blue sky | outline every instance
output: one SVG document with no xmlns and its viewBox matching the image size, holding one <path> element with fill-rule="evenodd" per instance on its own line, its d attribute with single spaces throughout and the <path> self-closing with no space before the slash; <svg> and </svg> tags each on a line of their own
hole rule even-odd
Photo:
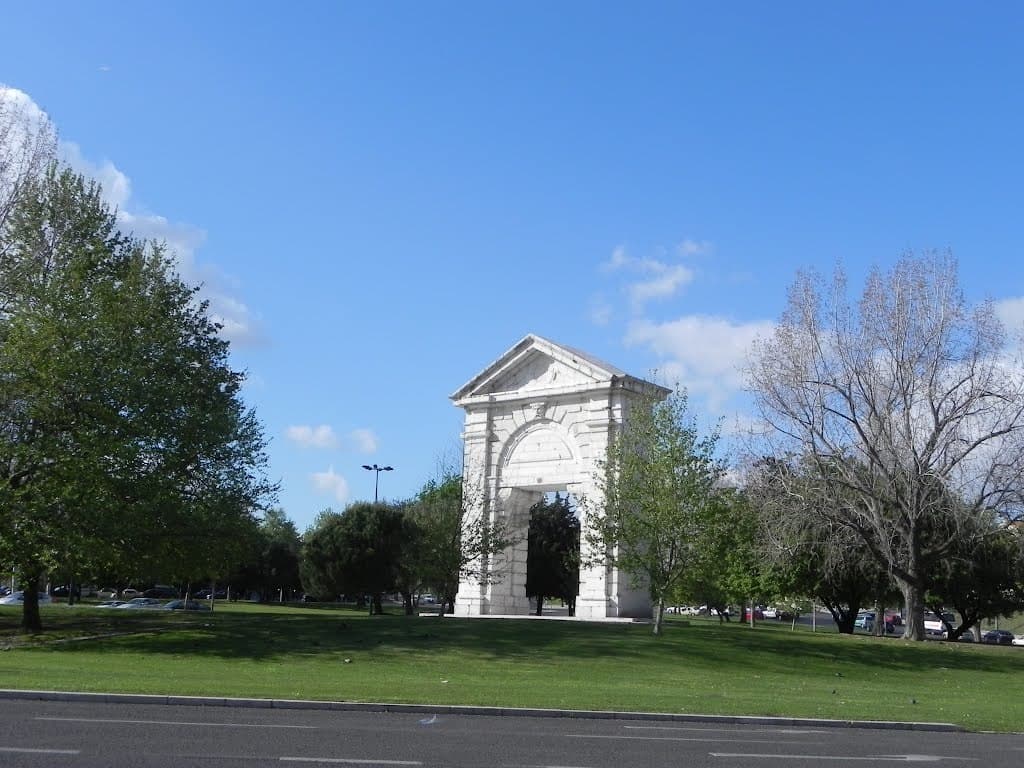
<svg viewBox="0 0 1024 768">
<path fill-rule="evenodd" d="M 639 3 L 338 3 L 16 3 L 5 6 L 0 82 L 20 90 L 51 116 L 71 162 L 101 178 L 129 228 L 175 246 L 186 278 L 200 282 L 233 343 L 232 361 L 250 374 L 245 393 L 271 437 L 271 476 L 281 482 L 280 503 L 301 529 L 323 508 L 373 496 L 373 475 L 359 466 L 376 462 L 397 468 L 381 478 L 382 496 L 411 496 L 457 444 L 462 418 L 447 397 L 529 331 L 583 349 L 639 376 L 657 374 L 688 386 L 703 419 L 732 418 L 745 407 L 738 366 L 751 339 L 772 329 L 796 269 L 844 264 L 856 284 L 870 264 L 888 265 L 904 250 L 953 249 L 969 297 L 996 299 L 1008 321 L 1024 321 L 1020 188 L 1024 163 L 1020 5 L 812 3 Z"/>
</svg>

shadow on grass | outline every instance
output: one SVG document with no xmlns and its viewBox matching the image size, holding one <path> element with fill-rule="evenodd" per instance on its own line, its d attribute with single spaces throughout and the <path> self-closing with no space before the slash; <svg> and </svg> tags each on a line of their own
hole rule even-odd
<svg viewBox="0 0 1024 768">
<path fill-rule="evenodd" d="M 670 621 L 662 638 L 651 637 L 649 626 L 555 621 L 408 617 L 400 615 L 369 616 L 351 609 L 269 608 L 262 606 L 242 606 L 206 613 L 53 608 L 43 614 L 48 630 L 42 646 L 63 654 L 136 652 L 141 654 L 259 660 L 310 658 L 369 651 L 381 657 L 430 656 L 441 652 L 467 654 L 482 660 L 492 659 L 557 662 L 571 658 L 657 665 L 670 676 L 674 664 L 719 669 L 730 675 L 796 675 L 803 669 L 869 670 L 873 673 L 935 672 L 952 669 L 979 672 L 1024 673 L 1024 653 L 1020 649 L 933 643 L 905 643 L 899 640 L 822 633 L 792 632 L 771 625 L 752 629 L 744 625 L 695 621 L 684 627 Z M 0 612 L 0 637 L 15 634 L 19 616 Z M 97 635 L 93 640 L 56 644 L 51 640 Z"/>
<path fill-rule="evenodd" d="M 722 662 L 741 672 L 752 670 L 790 675 L 799 674 L 804 667 L 831 667 L 839 674 L 846 668 L 859 668 L 875 672 L 914 673 L 944 672 L 953 669 L 976 672 L 1009 673 L 1024 673 L 1024 654 L 1013 653 L 1018 650 L 1004 647 L 933 641 L 913 642 L 900 639 L 857 635 L 844 635 L 834 632 L 792 632 L 788 628 L 772 626 L 751 628 L 739 624 L 731 626 L 716 626 L 721 643 L 697 643 L 690 649 L 709 662 Z"/>
</svg>

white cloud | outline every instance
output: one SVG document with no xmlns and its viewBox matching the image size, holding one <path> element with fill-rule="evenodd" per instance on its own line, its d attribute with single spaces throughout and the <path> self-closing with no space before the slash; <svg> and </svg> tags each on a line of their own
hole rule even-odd
<svg viewBox="0 0 1024 768">
<path fill-rule="evenodd" d="M 996 314 L 1006 328 L 1009 333 L 1020 333 L 1024 328 L 1024 297 L 1018 297 L 997 301 L 994 306 Z"/>
<path fill-rule="evenodd" d="M 643 278 L 627 284 L 626 290 L 635 311 L 640 311 L 646 303 L 652 300 L 669 298 L 694 280 L 695 274 L 692 269 L 682 264 L 670 263 L 657 258 L 631 256 L 623 245 L 614 249 L 610 258 L 600 266 L 602 271 L 609 272 L 623 271 L 639 275 Z M 687 240 L 676 249 L 680 255 L 692 255 L 704 251 L 705 246 L 696 242 Z"/>
<path fill-rule="evenodd" d="M 27 127 L 33 130 L 47 127 L 50 122 L 46 114 L 27 93 L 16 88 L 0 83 L 0 105 L 4 110 L 5 114 L 10 110 L 12 114 L 16 113 L 28 119 Z"/>
<path fill-rule="evenodd" d="M 354 429 L 350 434 L 350 438 L 354 443 L 358 451 L 362 453 L 371 454 L 377 452 L 379 441 L 377 436 L 372 430 L 365 428 Z"/>
<path fill-rule="evenodd" d="M 78 143 L 61 140 L 59 149 L 63 160 L 76 171 L 93 179 L 101 185 L 103 196 L 107 203 L 113 207 L 120 209 L 128 202 L 132 193 L 130 179 L 109 160 L 97 164 L 85 158 Z"/>
<path fill-rule="evenodd" d="M 303 425 L 289 426 L 285 432 L 288 439 L 305 447 L 324 448 L 332 448 L 338 446 L 338 440 L 332 428 L 328 425 L 309 426 Z"/>
<path fill-rule="evenodd" d="M 624 246 L 617 246 L 613 251 L 610 260 L 601 265 L 602 270 L 607 271 L 614 271 L 633 263 L 635 260 L 629 257 Z"/>
<path fill-rule="evenodd" d="M 662 268 L 654 279 L 638 282 L 629 286 L 628 291 L 634 306 L 641 306 L 649 300 L 672 297 L 680 287 L 692 282 L 694 274 L 691 270 L 681 265 L 670 267 L 663 265 L 658 265 Z"/>
<path fill-rule="evenodd" d="M 676 246 L 676 251 L 680 256 L 689 257 L 710 254 L 713 249 L 712 244 L 708 241 L 698 241 L 690 239 L 685 239 Z"/>
<path fill-rule="evenodd" d="M 350 493 L 348 484 L 345 478 L 334 471 L 333 465 L 327 471 L 312 473 L 311 477 L 315 489 L 320 492 L 332 494 L 339 502 L 344 503 L 348 501 Z"/>
<path fill-rule="evenodd" d="M 662 379 L 673 385 L 677 382 L 692 392 L 705 395 L 711 407 L 717 410 L 731 397 L 739 392 L 743 385 L 742 366 L 753 342 L 758 338 L 766 337 L 775 329 L 771 321 L 736 323 L 723 318 L 703 316 L 686 316 L 661 324 L 644 320 L 631 323 L 624 342 L 629 346 L 647 346 L 660 360 L 658 369 Z"/>
<path fill-rule="evenodd" d="M 11 210 L 18 189 L 24 179 L 41 170 L 44 164 L 48 162 L 55 145 L 55 131 L 46 113 L 38 107 L 26 93 L 17 89 L 8 87 L 0 83 L 0 227 L 4 223 Z"/>
</svg>

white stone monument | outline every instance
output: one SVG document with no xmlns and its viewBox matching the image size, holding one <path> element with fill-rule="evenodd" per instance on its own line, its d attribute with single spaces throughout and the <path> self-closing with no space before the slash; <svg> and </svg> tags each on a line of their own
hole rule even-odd
<svg viewBox="0 0 1024 768">
<path fill-rule="evenodd" d="M 663 399 L 670 390 L 628 375 L 619 369 L 579 351 L 531 334 L 525 337 L 451 396 L 455 404 L 465 410 L 464 447 L 464 485 L 469 514 L 485 515 L 491 521 L 503 519 L 519 541 L 487 565 L 491 578 L 461 580 L 454 611 L 463 616 L 529 614 L 531 604 L 525 593 L 529 510 L 546 492 L 563 491 L 585 500 L 580 506 L 581 526 L 586 530 L 586 509 L 601 508 L 600 463 L 605 457 L 610 437 L 639 397 Z M 575 615 L 582 618 L 634 617 L 650 618 L 652 605 L 645 585 L 638 585 L 612 567 L 581 568 Z M 583 558 L 587 558 L 585 536 Z"/>
</svg>

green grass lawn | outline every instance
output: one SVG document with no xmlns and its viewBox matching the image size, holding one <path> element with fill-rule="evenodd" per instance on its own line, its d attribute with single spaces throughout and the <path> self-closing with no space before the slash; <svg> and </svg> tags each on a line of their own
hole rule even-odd
<svg viewBox="0 0 1024 768">
<path fill-rule="evenodd" d="M 896 640 L 790 630 L 787 624 L 763 622 L 755 628 L 710 620 L 670 621 L 662 638 L 651 637 L 648 625 L 391 616 L 371 617 L 349 610 L 222 604 L 214 613 L 127 612 L 53 605 L 42 610 L 48 632 L 39 640 L 18 635 L 19 609 L 0 609 L 0 641 L 10 645 L 0 656 L 0 686 L 10 688 L 558 708 L 954 722 L 973 729 L 1021 730 L 1024 719 L 1024 648 Z M 70 641 L 66 639 L 95 634 L 97 639 Z"/>
</svg>

